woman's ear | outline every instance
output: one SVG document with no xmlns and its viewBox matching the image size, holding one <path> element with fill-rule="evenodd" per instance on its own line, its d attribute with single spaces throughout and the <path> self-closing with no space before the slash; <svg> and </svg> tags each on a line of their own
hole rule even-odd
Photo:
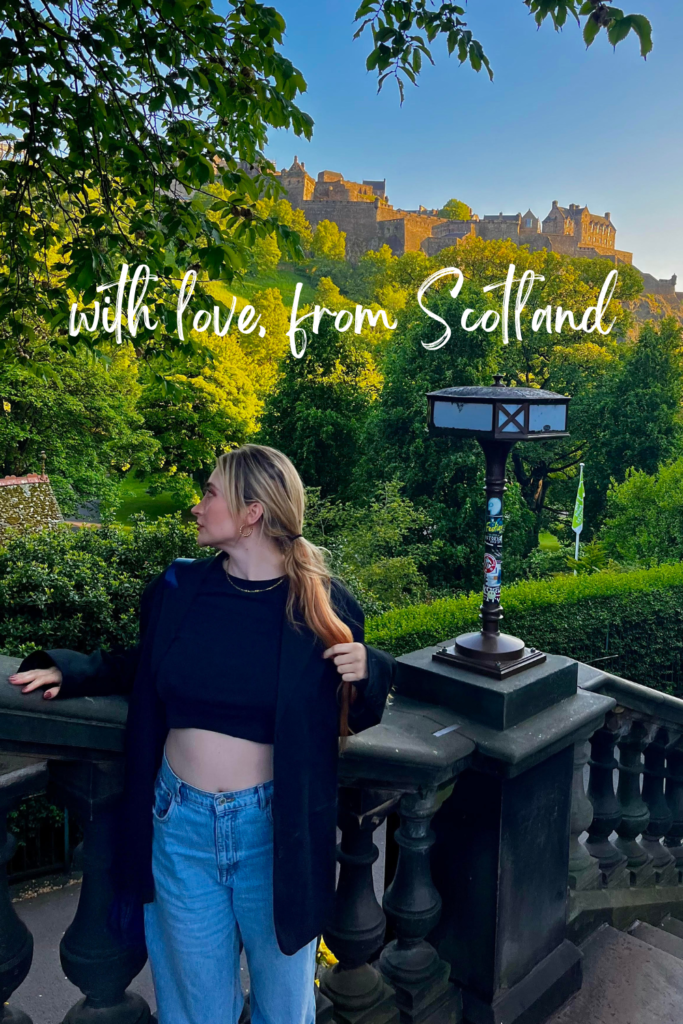
<svg viewBox="0 0 683 1024">
<path fill-rule="evenodd" d="M 245 518 L 246 525 L 254 526 L 263 516 L 263 507 L 261 503 L 257 501 L 255 501 L 248 506 Z"/>
</svg>

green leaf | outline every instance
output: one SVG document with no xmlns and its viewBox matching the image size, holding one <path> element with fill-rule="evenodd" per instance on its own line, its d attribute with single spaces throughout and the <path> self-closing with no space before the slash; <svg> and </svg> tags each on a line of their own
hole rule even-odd
<svg viewBox="0 0 683 1024">
<path fill-rule="evenodd" d="M 587 47 L 590 46 L 600 31 L 600 25 L 595 18 L 590 17 L 586 22 L 583 31 L 583 38 Z"/>
</svg>

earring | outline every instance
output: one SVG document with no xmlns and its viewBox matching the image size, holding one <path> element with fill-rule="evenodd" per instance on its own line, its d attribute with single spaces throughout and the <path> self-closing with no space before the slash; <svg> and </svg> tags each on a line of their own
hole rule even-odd
<svg viewBox="0 0 683 1024">
<path fill-rule="evenodd" d="M 244 526 L 245 524 L 241 525 L 239 531 L 241 537 L 246 539 L 247 538 L 253 533 L 253 527 L 250 528 L 249 533 L 245 534 L 243 532 Z"/>
</svg>

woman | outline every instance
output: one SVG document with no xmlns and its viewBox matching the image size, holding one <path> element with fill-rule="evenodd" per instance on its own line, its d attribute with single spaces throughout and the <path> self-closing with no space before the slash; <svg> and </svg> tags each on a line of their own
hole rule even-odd
<svg viewBox="0 0 683 1024">
<path fill-rule="evenodd" d="M 331 921 L 335 884 L 337 764 L 340 738 L 379 723 L 396 664 L 390 656 L 364 645 L 363 611 L 347 590 L 329 575 L 321 550 L 303 538 L 304 488 L 294 467 L 284 454 L 266 446 L 245 445 L 220 457 L 200 503 L 194 507 L 200 545 L 218 549 L 216 557 L 195 560 L 179 559 L 147 586 L 141 602 L 140 643 L 134 651 L 86 655 L 60 650 L 33 653 L 10 680 L 25 693 L 44 686 L 46 698 L 129 693 L 124 787 L 114 862 L 115 899 L 109 921 L 130 937 L 144 912 L 144 928 L 161 1024 L 236 1024 L 243 1005 L 239 975 L 240 937 L 250 966 L 252 1024 L 313 1024 L 316 939 Z"/>
</svg>

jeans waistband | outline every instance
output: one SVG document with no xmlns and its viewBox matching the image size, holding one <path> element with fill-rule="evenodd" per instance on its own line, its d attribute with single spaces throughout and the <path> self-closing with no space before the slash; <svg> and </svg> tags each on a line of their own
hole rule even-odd
<svg viewBox="0 0 683 1024">
<path fill-rule="evenodd" d="M 236 791 L 228 791 L 215 793 L 198 789 L 190 785 L 176 775 L 169 763 L 164 749 L 160 773 L 162 779 L 177 801 L 181 803 L 187 801 L 204 808 L 213 808 L 221 812 L 257 805 L 263 810 L 272 799 L 274 783 L 272 779 L 252 787 Z"/>
</svg>

